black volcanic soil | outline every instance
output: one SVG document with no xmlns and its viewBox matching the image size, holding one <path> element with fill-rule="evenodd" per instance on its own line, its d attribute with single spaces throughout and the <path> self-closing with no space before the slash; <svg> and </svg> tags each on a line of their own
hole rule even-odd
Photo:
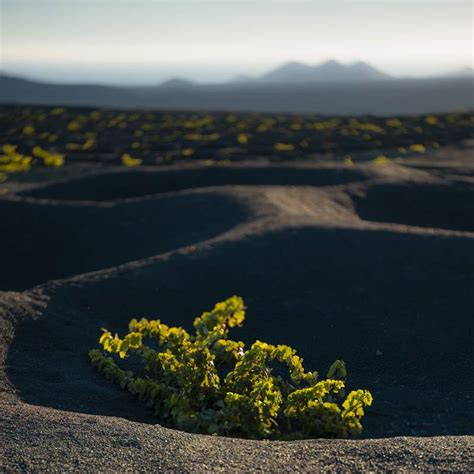
<svg viewBox="0 0 474 474">
<path fill-rule="evenodd" d="M 182 471 L 317 470 L 473 470 L 474 426 L 474 320 L 474 238 L 472 214 L 473 184 L 450 179 L 472 169 L 468 158 L 436 173 L 427 156 L 425 168 L 401 162 L 385 166 L 367 165 L 229 165 L 225 167 L 171 167 L 161 171 L 103 170 L 70 168 L 51 182 L 31 173 L 28 185 L 8 181 L 9 192 L 0 197 L 2 243 L 0 257 L 5 264 L 0 283 L 4 290 L 25 290 L 0 293 L 1 366 L 0 377 L 0 458 L 4 470 L 178 470 Z M 231 294 L 243 295 L 248 307 L 247 322 L 236 336 L 248 342 L 258 339 L 293 345 L 304 358 L 306 367 L 324 372 L 334 359 L 343 358 L 349 367 L 349 387 L 371 389 L 376 401 L 364 419 L 364 439 L 349 441 L 309 440 L 298 442 L 263 442 L 194 435 L 164 428 L 133 398 L 107 382 L 90 367 L 85 353 L 96 345 L 101 326 L 122 332 L 132 316 L 156 317 L 189 328 L 194 317 Z"/>
<path fill-rule="evenodd" d="M 15 271 L 0 274 L 0 289 L 23 290 L 45 281 L 110 267 L 167 251 L 218 235 L 246 219 L 246 207 L 224 193 L 195 192 L 192 197 L 179 195 L 158 197 L 138 202 L 116 203 L 100 206 L 48 201 L 36 202 L 17 200 L 0 200 L 0 230 L 4 250 L 2 257 L 3 264 Z"/>
<path fill-rule="evenodd" d="M 359 216 L 363 219 L 380 222 L 391 222 L 417 226 L 457 230 L 474 231 L 474 186 L 462 183 L 438 184 L 426 184 L 411 183 L 402 185 L 396 184 L 391 185 L 383 184 L 377 184 L 368 188 L 362 197 L 355 197 L 354 202 Z"/>
<path fill-rule="evenodd" d="M 307 167 L 283 165 L 263 166 L 246 166 L 218 167 L 197 167 L 166 169 L 157 173 L 152 173 L 144 171 L 134 171 L 99 174 L 59 183 L 25 192 L 25 195 L 34 197 L 61 200 L 106 201 L 131 198 L 195 188 L 232 185 L 271 185 L 312 186 L 328 186 L 348 183 L 363 179 L 364 175 L 357 170 L 336 168 L 324 168 L 312 169 Z"/>
</svg>

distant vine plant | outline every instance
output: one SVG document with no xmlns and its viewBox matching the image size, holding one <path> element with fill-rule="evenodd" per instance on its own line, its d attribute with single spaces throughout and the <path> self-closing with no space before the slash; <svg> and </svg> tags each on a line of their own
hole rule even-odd
<svg viewBox="0 0 474 474">
<path fill-rule="evenodd" d="M 89 352 L 91 362 L 106 378 L 139 397 L 165 423 L 185 431 L 251 438 L 284 439 L 296 439 L 316 437 L 343 438 L 359 435 L 362 430 L 361 419 L 364 415 L 364 407 L 372 405 L 372 396 L 368 390 L 352 390 L 346 397 L 344 392 L 346 372 L 344 361 L 336 360 L 330 368 L 326 379 L 318 380 L 318 372 L 305 372 L 302 358 L 297 355 L 295 350 L 285 345 L 273 345 L 256 340 L 246 351 L 243 342 L 228 339 L 229 330 L 244 323 L 246 309 L 242 298 L 233 296 L 194 320 L 195 335 L 191 335 L 181 327 L 170 327 L 158 320 L 132 319 L 129 324 L 129 334 L 121 338 L 104 329 L 99 341 L 103 350 L 94 349 Z M 137 373 L 119 367 L 118 363 L 130 355 L 140 358 L 144 367 Z M 288 370 L 277 371 L 279 366 Z"/>
</svg>

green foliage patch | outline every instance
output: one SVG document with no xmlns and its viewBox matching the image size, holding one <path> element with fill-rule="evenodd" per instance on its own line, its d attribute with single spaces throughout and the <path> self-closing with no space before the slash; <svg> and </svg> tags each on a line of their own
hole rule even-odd
<svg viewBox="0 0 474 474">
<path fill-rule="evenodd" d="M 372 405 L 372 396 L 368 390 L 354 390 L 345 397 L 345 383 L 346 371 L 344 362 L 338 360 L 333 363 L 325 379 L 318 380 L 318 372 L 306 372 L 303 367 L 303 361 L 290 346 L 274 345 L 256 340 L 247 351 L 243 342 L 228 339 L 229 330 L 243 324 L 245 317 L 245 306 L 242 298 L 235 296 L 217 304 L 210 312 L 206 312 L 194 320 L 194 335 L 179 327 L 170 327 L 158 320 L 132 319 L 129 325 L 129 333 L 122 338 L 104 329 L 99 341 L 103 350 L 94 349 L 89 352 L 91 363 L 109 380 L 136 395 L 164 422 L 186 431 L 252 438 L 293 439 L 317 437 L 344 438 L 360 434 L 362 430 L 361 419 L 364 415 L 364 407 Z M 118 363 L 130 355 L 137 357 L 143 362 L 143 373 L 138 374 L 121 368 Z M 287 368 L 287 375 L 275 374 L 278 364 Z"/>
</svg>

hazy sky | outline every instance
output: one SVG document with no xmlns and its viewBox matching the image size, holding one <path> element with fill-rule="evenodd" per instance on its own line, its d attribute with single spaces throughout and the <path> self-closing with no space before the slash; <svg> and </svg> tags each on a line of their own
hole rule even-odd
<svg viewBox="0 0 474 474">
<path fill-rule="evenodd" d="M 202 81 L 222 81 L 239 74 L 259 74 L 281 63 L 292 60 L 314 64 L 331 58 L 346 62 L 364 60 L 390 73 L 401 75 L 427 75 L 473 65 L 473 1 L 345 0 L 280 1 L 268 0 L 161 1 L 141 0 L 0 0 L 0 53 L 2 70 L 62 81 L 78 81 L 120 83 L 127 82 L 158 82 L 170 77 L 181 76 Z"/>
</svg>

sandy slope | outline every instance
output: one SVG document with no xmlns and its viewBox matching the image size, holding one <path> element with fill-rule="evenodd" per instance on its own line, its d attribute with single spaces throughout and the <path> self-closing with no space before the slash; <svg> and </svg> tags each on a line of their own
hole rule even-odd
<svg viewBox="0 0 474 474">
<path fill-rule="evenodd" d="M 129 470 L 148 471 L 165 470 L 214 472 L 247 471 L 274 471 L 272 472 L 313 470 L 432 470 L 465 471 L 472 467 L 474 460 L 472 446 L 474 437 L 454 437 L 450 436 L 427 438 L 400 437 L 382 440 L 319 440 L 292 442 L 272 442 L 241 440 L 189 434 L 160 427 L 131 422 L 120 418 L 84 415 L 26 405 L 20 406 L 2 407 L 0 414 L 5 438 L 1 439 L 4 458 L 3 467 L 8 470 L 83 471 L 122 471 Z"/>
<path fill-rule="evenodd" d="M 467 153 L 453 152 L 454 161 L 447 156 L 385 166 L 362 165 L 350 167 L 328 163 L 320 165 L 235 165 L 219 168 L 182 167 L 134 171 L 96 167 L 70 167 L 52 176 L 38 174 L 7 183 L 11 191 L 0 199 L 3 260 L 8 270 L 0 280 L 4 292 L 0 294 L 0 389 L 0 460 L 6 470 L 149 470 L 153 469 L 204 470 L 421 469 L 474 470 L 474 382 L 473 326 L 474 208 L 473 165 Z M 188 434 L 160 427 L 134 399 L 104 381 L 88 364 L 86 351 L 95 345 L 102 326 L 121 332 L 132 315 L 158 316 L 171 323 L 189 326 L 194 316 L 233 293 L 243 295 L 248 306 L 247 323 L 237 336 L 248 342 L 257 338 L 296 346 L 309 367 L 323 370 L 337 357 L 347 360 L 351 387 L 368 387 L 377 398 L 365 421 L 365 439 L 348 441 L 312 440 L 288 443 L 246 441 Z"/>
</svg>

